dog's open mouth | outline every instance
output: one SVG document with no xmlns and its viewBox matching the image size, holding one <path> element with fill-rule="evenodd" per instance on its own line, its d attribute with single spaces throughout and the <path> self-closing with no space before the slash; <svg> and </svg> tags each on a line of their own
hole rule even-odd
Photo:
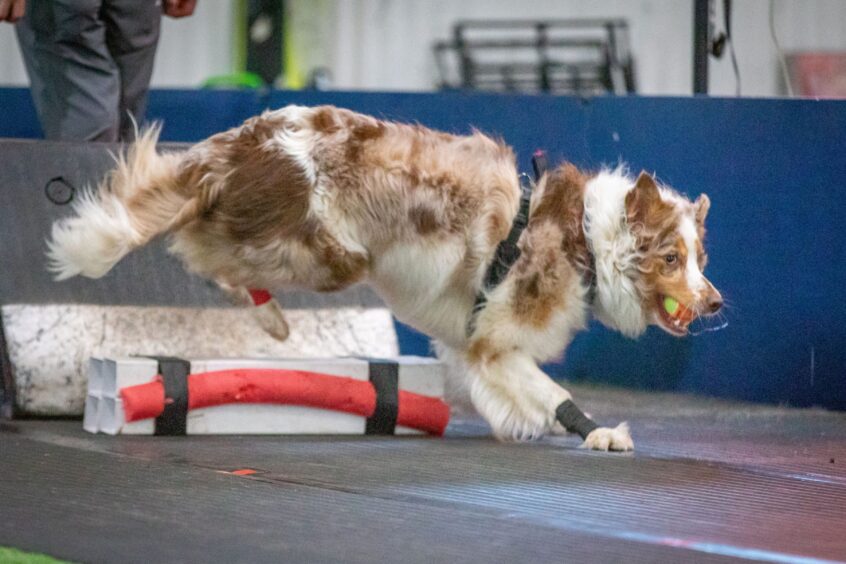
<svg viewBox="0 0 846 564">
<path fill-rule="evenodd" d="M 660 323 L 663 328 L 670 333 L 677 336 L 687 336 L 689 324 L 696 318 L 696 314 L 690 309 L 670 296 L 660 296 L 658 307 Z"/>
</svg>

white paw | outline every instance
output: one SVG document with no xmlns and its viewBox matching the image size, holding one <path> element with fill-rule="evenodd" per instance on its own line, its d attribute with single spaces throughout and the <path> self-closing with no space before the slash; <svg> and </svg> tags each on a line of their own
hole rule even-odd
<svg viewBox="0 0 846 564">
<path fill-rule="evenodd" d="M 629 451 L 633 450 L 633 442 L 631 438 L 628 423 L 624 422 L 614 428 L 602 427 L 596 429 L 588 434 L 582 446 L 591 450 L 612 451 Z"/>
</svg>

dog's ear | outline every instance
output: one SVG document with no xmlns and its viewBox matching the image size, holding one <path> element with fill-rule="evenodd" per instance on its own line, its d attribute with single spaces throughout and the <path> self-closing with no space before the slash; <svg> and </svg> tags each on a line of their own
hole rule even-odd
<svg viewBox="0 0 846 564">
<path fill-rule="evenodd" d="M 703 193 L 698 197 L 694 203 L 695 218 L 698 225 L 703 226 L 711 204 L 708 195 Z"/>
<path fill-rule="evenodd" d="M 630 222 L 634 222 L 641 221 L 645 218 L 651 217 L 652 212 L 661 205 L 661 197 L 657 186 L 653 178 L 646 171 L 642 171 L 638 177 L 634 187 L 627 195 L 625 200 L 627 216 Z"/>
</svg>

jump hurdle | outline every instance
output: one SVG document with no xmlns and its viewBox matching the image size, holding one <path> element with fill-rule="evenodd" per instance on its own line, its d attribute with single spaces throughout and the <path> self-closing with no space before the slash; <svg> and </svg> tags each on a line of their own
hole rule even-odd
<svg viewBox="0 0 846 564">
<path fill-rule="evenodd" d="M 83 428 L 90 433 L 157 435 L 208 434 L 442 434 L 449 420 L 449 407 L 444 401 L 444 366 L 434 358 L 400 357 L 393 359 L 330 358 L 322 359 L 205 359 L 185 360 L 166 357 L 108 357 L 90 359 Z"/>
</svg>

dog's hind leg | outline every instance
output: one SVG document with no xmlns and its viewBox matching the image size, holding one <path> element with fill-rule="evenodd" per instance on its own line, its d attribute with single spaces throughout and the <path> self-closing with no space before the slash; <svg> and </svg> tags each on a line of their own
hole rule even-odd
<svg viewBox="0 0 846 564">
<path fill-rule="evenodd" d="M 627 425 L 623 423 L 615 428 L 599 427 L 583 414 L 573 403 L 571 394 L 542 371 L 530 356 L 518 351 L 477 355 L 467 364 L 470 390 L 474 406 L 489 423 L 498 439 L 525 440 L 539 438 L 552 430 L 558 419 L 564 427 L 579 433 L 585 439 L 584 446 L 589 449 L 624 451 L 634 449 Z"/>
<path fill-rule="evenodd" d="M 252 290 L 242 287 L 233 287 L 223 283 L 217 284 L 227 293 L 235 304 L 248 307 L 259 326 L 272 337 L 280 341 L 285 341 L 289 335 L 289 327 L 280 304 L 267 290 Z"/>
<path fill-rule="evenodd" d="M 285 341 L 289 335 L 289 326 L 286 320 L 279 302 L 266 290 L 249 290 L 248 292 L 252 303 L 252 307 L 251 311 L 254 318 L 265 331 L 274 338 L 280 341 Z"/>
</svg>

